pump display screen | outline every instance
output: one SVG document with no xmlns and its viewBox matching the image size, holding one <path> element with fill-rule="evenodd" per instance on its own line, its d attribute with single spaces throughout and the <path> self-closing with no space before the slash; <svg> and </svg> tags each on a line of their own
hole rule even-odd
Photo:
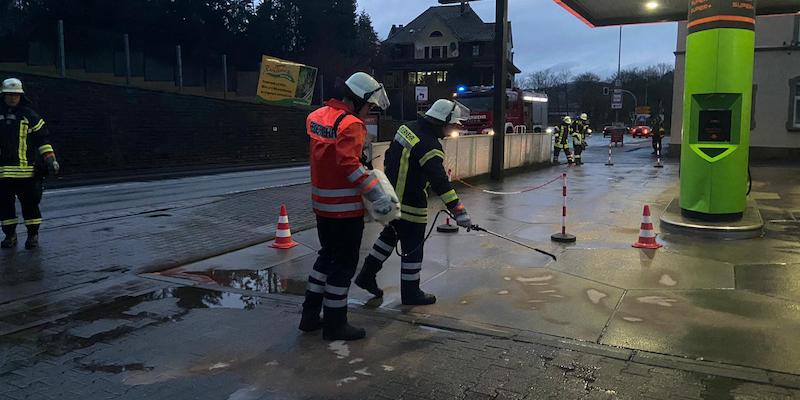
<svg viewBox="0 0 800 400">
<path fill-rule="evenodd" d="M 701 110 L 699 116 L 699 129 L 698 140 L 702 142 L 730 142 L 731 136 L 731 132 L 732 110 Z"/>
</svg>

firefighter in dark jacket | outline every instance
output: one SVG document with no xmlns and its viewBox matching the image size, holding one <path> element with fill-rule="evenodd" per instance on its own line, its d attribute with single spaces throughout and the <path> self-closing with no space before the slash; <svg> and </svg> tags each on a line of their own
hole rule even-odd
<svg viewBox="0 0 800 400">
<path fill-rule="evenodd" d="M 426 188 L 431 187 L 454 216 L 458 225 L 467 228 L 471 227 L 471 220 L 464 206 L 450 183 L 444 167 L 444 153 L 440 140 L 450 131 L 457 128 L 469 115 L 469 109 L 455 101 L 442 99 L 435 102 L 424 115 L 420 115 L 417 121 L 401 126 L 385 155 L 385 172 L 395 190 L 400 203 L 401 216 L 384 229 L 370 251 L 354 284 L 379 298 L 384 294 L 377 284 L 376 277 L 385 262 L 400 241 L 403 255 L 401 259 L 401 299 L 403 305 L 426 305 L 435 303 L 436 297 L 420 290 L 420 275 L 422 267 L 424 239 L 427 221 L 428 207 Z"/>
<path fill-rule="evenodd" d="M 16 228 L 19 221 L 17 217 L 15 204 L 17 197 L 21 205 L 22 213 L 27 230 L 26 249 L 38 248 L 38 235 L 42 217 L 39 206 L 42 196 L 44 176 L 58 174 L 59 168 L 52 146 L 49 141 L 47 128 L 44 121 L 31 107 L 30 101 L 25 95 L 21 80 L 14 78 L 3 80 L 1 93 L 4 100 L 0 104 L 0 221 L 5 237 L 0 246 L 5 249 L 15 248 L 17 244 Z"/>
<path fill-rule="evenodd" d="M 652 144 L 653 152 L 650 154 L 656 155 L 656 154 L 660 155 L 662 140 L 665 134 L 663 122 L 660 118 L 656 117 L 654 121 L 651 133 L 652 137 Z"/>
<path fill-rule="evenodd" d="M 352 75 L 344 84 L 344 96 L 340 99 L 331 99 L 322 107 L 310 114 L 307 119 L 307 133 L 310 138 L 310 160 L 312 209 L 316 215 L 318 235 L 321 246 L 318 257 L 309 276 L 299 330 L 311 332 L 322 328 L 324 340 L 354 340 L 366 337 L 364 329 L 351 326 L 347 319 L 347 300 L 352 278 L 358 266 L 360 247 L 363 233 L 365 209 L 362 198 L 371 203 L 373 210 L 380 215 L 387 215 L 396 207 L 392 197 L 379 183 L 379 179 L 367 170 L 360 161 L 367 132 L 363 120 L 373 106 L 384 110 L 389 107 L 389 100 L 383 86 L 367 73 L 359 72 Z M 324 307 L 323 320 L 319 319 Z"/>
<path fill-rule="evenodd" d="M 582 165 L 582 152 L 585 150 L 587 137 L 590 133 L 588 118 L 587 113 L 582 113 L 573 123 L 571 135 L 572 134 L 574 154 L 574 160 L 576 165 Z"/>
<path fill-rule="evenodd" d="M 569 164 L 571 165 L 575 162 L 569 148 L 569 140 L 573 130 L 571 117 L 565 116 L 562 120 L 562 124 L 555 127 L 554 134 L 555 138 L 554 143 L 553 164 L 558 164 L 560 151 L 563 150 Z"/>
</svg>

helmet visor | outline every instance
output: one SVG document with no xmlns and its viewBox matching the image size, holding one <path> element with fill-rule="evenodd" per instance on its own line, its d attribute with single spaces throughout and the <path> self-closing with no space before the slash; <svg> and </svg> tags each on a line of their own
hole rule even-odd
<svg viewBox="0 0 800 400">
<path fill-rule="evenodd" d="M 369 93 L 366 93 L 364 98 L 366 102 L 374 105 L 384 110 L 388 109 L 390 105 L 390 101 L 386 92 L 383 85 L 380 85 L 380 87 L 374 91 Z"/>
<path fill-rule="evenodd" d="M 459 125 L 463 125 L 463 122 L 467 120 L 470 115 L 470 109 L 464 105 L 457 101 L 453 101 L 454 105 L 453 111 L 452 111 L 450 119 L 450 123 Z"/>
</svg>

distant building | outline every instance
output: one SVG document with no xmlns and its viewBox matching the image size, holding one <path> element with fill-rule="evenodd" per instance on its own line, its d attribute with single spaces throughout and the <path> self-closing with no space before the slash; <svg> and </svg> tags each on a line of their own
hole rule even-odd
<svg viewBox="0 0 800 400">
<path fill-rule="evenodd" d="M 780 158 L 797 160 L 800 155 L 800 14 L 780 16 L 758 17 L 756 25 L 756 41 L 753 83 L 753 95 L 752 118 L 750 130 L 750 159 Z M 681 131 L 683 115 L 683 100 L 686 39 L 687 35 L 686 22 L 680 22 L 677 43 L 672 125 L 674 133 L 671 137 L 670 145 L 675 148 L 673 154 L 678 154 L 681 138 Z"/>
<path fill-rule="evenodd" d="M 381 56 L 376 66 L 377 74 L 387 88 L 392 104 L 390 112 L 395 119 L 412 119 L 418 109 L 424 109 L 438 98 L 450 98 L 459 86 L 492 85 L 494 77 L 495 23 L 485 23 L 467 3 L 463 5 L 430 7 L 407 25 L 393 26 L 388 37 L 381 45 Z M 520 71 L 513 63 L 513 41 L 509 24 L 508 76 L 507 87 L 511 87 L 515 77 Z"/>
</svg>

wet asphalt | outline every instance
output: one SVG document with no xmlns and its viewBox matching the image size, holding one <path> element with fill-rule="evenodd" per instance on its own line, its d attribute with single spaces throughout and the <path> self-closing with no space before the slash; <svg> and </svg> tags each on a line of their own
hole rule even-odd
<svg viewBox="0 0 800 400">
<path fill-rule="evenodd" d="M 614 166 L 606 166 L 608 138 L 592 137 L 582 167 L 555 166 L 507 177 L 503 183 L 469 180 L 480 188 L 514 193 L 543 183 L 564 172 L 568 174 L 568 232 L 577 236 L 577 243 L 565 245 L 550 241 L 550 235 L 561 230 L 561 181 L 533 191 L 511 195 L 495 195 L 463 187 L 458 191 L 476 223 L 511 238 L 556 254 L 558 261 L 487 234 L 462 231 L 454 235 L 434 233 L 426 245 L 422 276 L 424 289 L 438 296 L 437 305 L 414 308 L 412 312 L 459 320 L 466 325 L 489 326 L 499 331 L 522 330 L 618 347 L 790 373 L 800 374 L 800 303 L 800 244 L 800 224 L 792 210 L 800 209 L 799 179 L 791 168 L 755 167 L 752 197 L 757 201 L 767 223 L 763 237 L 745 240 L 727 240 L 661 233 L 657 220 L 661 212 L 677 194 L 678 167 L 675 159 L 664 159 L 665 169 L 654 168 L 649 139 L 627 140 L 625 146 L 613 148 Z M 294 236 L 302 245 L 289 253 L 275 254 L 257 247 L 184 267 L 166 274 L 187 272 L 197 278 L 230 287 L 253 287 L 302 295 L 305 276 L 313 264 L 318 246 L 313 229 Z M 378 302 L 356 287 L 351 290 L 352 306 L 407 311 L 399 302 L 399 259 L 395 255 L 388 260 L 379 280 L 387 294 Z M 630 247 L 638 238 L 643 206 L 650 205 L 662 250 L 641 250 Z M 365 256 L 381 227 L 370 223 L 361 249 Z M 279 285 L 263 284 L 265 278 L 242 272 L 267 268 L 277 276 L 269 277 Z M 431 205 L 431 215 L 439 207 Z"/>
</svg>

